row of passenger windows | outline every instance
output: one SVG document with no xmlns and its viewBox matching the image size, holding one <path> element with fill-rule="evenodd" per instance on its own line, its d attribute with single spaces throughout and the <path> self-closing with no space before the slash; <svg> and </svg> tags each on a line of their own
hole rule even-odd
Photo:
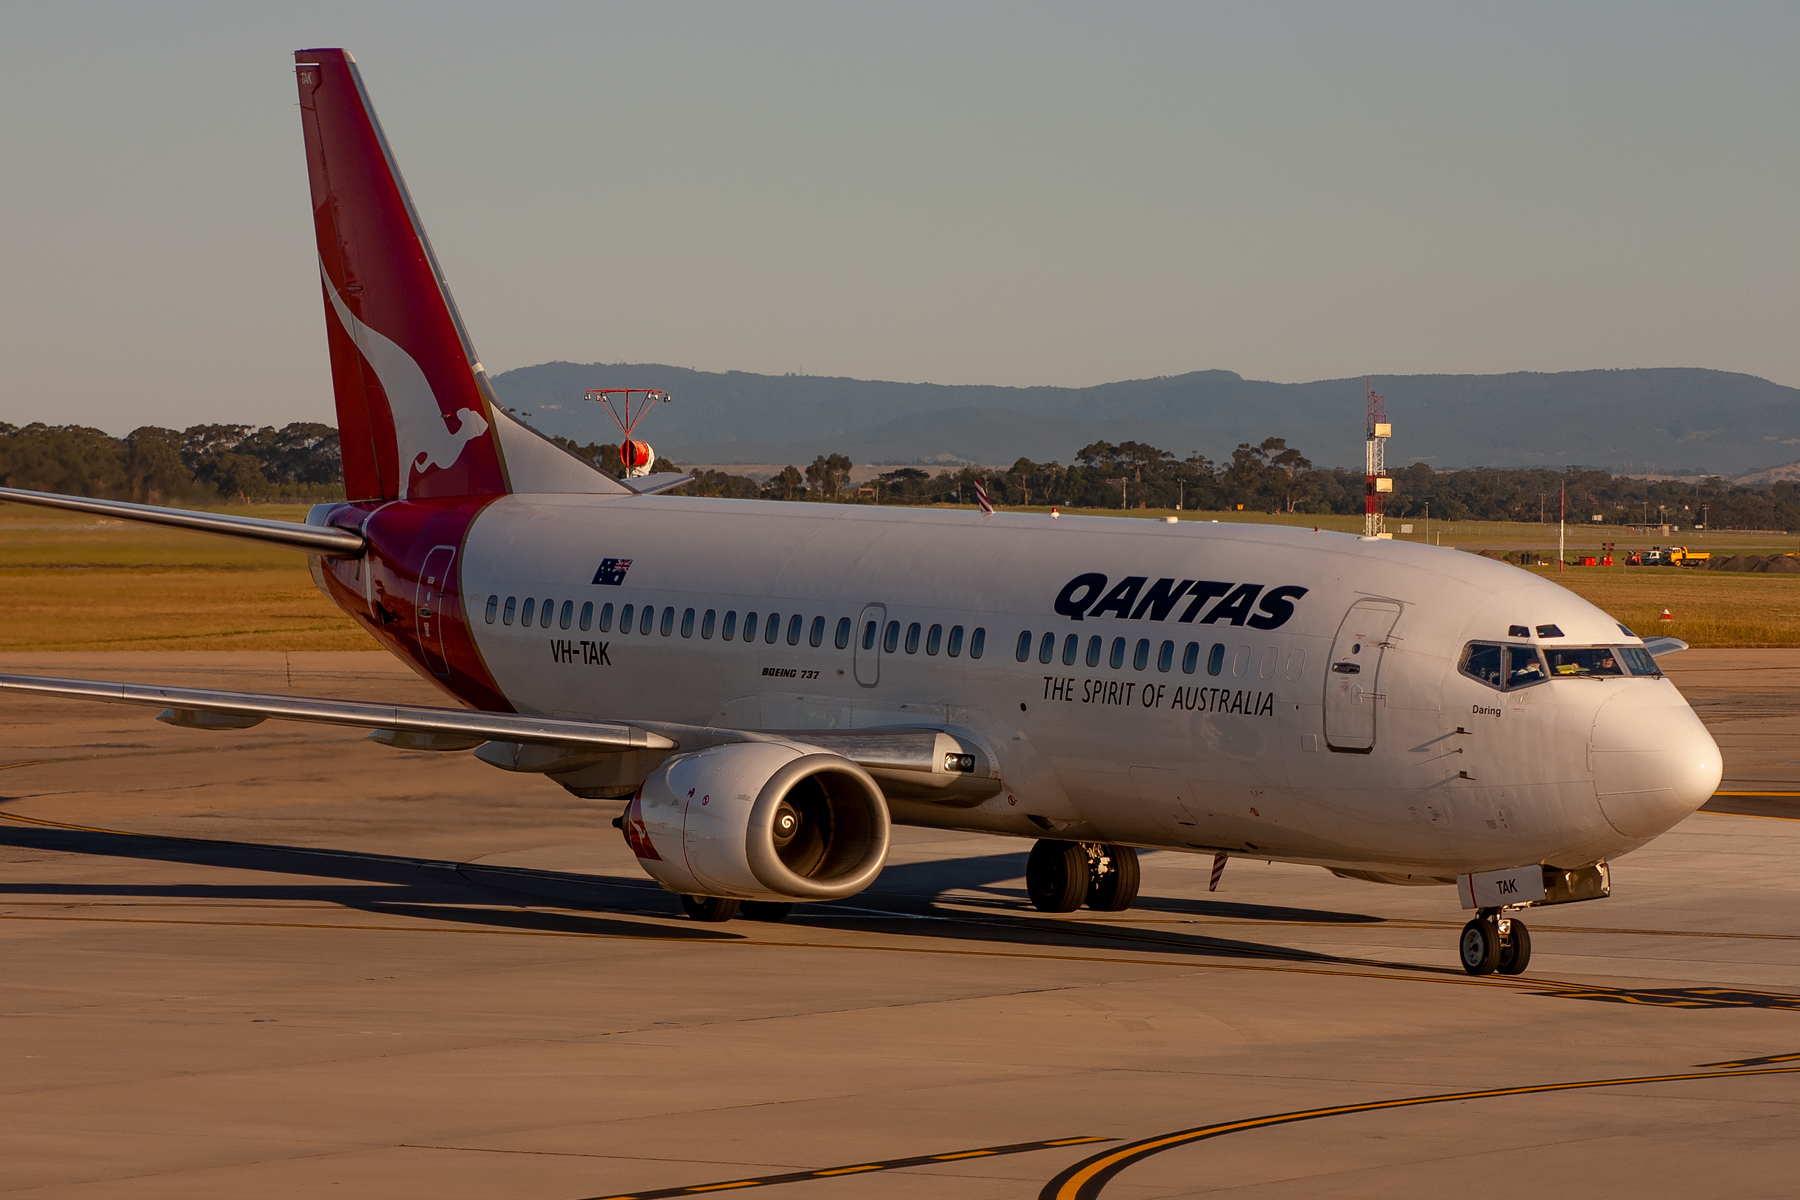
<svg viewBox="0 0 1800 1200">
<path fill-rule="evenodd" d="M 555 599 L 526 598 L 521 607 L 516 597 L 490 596 L 486 604 L 486 622 L 510 625 L 569 628 L 596 629 L 595 603 L 584 602 L 577 616 L 574 600 L 562 601 L 559 615 Z M 923 648 L 927 655 L 961 656 L 965 645 L 965 627 L 956 624 L 946 632 L 942 624 L 933 624 L 926 632 L 918 621 L 904 627 L 904 649 L 910 655 Z M 638 606 L 629 602 L 617 610 L 618 633 L 647 635 L 657 628 L 665 638 L 674 634 L 678 615 L 674 607 Z M 743 614 L 741 640 L 753 643 L 758 637 L 772 645 L 782 637 L 783 617 L 778 613 L 760 614 L 754 611 Z M 740 628 L 738 611 L 728 609 L 721 622 L 716 610 L 708 609 L 698 619 L 701 639 L 737 640 Z M 823 645 L 828 619 L 814 615 L 809 624 L 800 613 L 786 618 L 785 638 L 788 645 L 798 645 L 804 635 L 813 648 Z M 863 650 L 873 650 L 879 640 L 885 653 L 895 653 L 902 643 L 902 622 L 888 621 L 885 633 L 877 620 L 866 621 L 862 637 Z M 841 650 L 849 647 L 854 625 L 850 617 L 840 617 L 834 631 L 834 646 Z M 970 658 L 983 657 L 986 629 L 977 627 L 967 633 L 967 647 Z M 695 633 L 697 610 L 688 607 L 679 615 L 680 636 L 690 639 Z M 609 602 L 598 608 L 597 631 L 612 632 L 616 608 Z"/>
<path fill-rule="evenodd" d="M 1465 647 L 1460 667 L 1463 673 L 1499 690 L 1516 690 L 1556 677 L 1613 677 L 1627 675 L 1656 676 L 1661 674 L 1652 655 L 1643 647 L 1552 647 L 1541 652 L 1536 646 L 1471 643 Z"/>
<path fill-rule="evenodd" d="M 1109 667 L 1123 669 L 1129 648 L 1132 668 L 1143 672 L 1150 666 L 1153 642 L 1142 637 L 1132 646 L 1126 637 L 1113 637 L 1109 648 L 1104 638 L 1097 635 L 1089 637 L 1083 654 L 1080 635 L 1068 634 L 1062 638 L 1060 655 L 1062 666 L 1074 666 L 1080 658 L 1091 668 L 1099 667 L 1104 652 Z M 1036 639 L 1031 631 L 1023 631 L 1019 636 L 1015 651 L 1017 662 L 1028 662 L 1035 652 L 1039 663 L 1050 664 L 1057 656 L 1057 634 L 1048 631 Z M 1206 653 L 1206 674 L 1219 676 L 1225 670 L 1227 649 L 1223 643 L 1214 643 Z M 1169 673 L 1175 664 L 1176 642 L 1165 639 L 1155 650 L 1156 670 Z M 1200 667 L 1201 644 L 1189 641 L 1181 652 L 1180 665 L 1183 673 L 1194 674 Z M 1241 678 L 1246 672 L 1253 652 L 1249 646 L 1239 646 L 1233 659 L 1231 675 Z M 1289 656 L 1285 675 L 1290 680 L 1297 680 L 1303 671 L 1304 651 L 1296 649 Z M 1259 674 L 1263 678 L 1272 678 L 1279 651 L 1271 647 L 1265 650 Z"/>
</svg>

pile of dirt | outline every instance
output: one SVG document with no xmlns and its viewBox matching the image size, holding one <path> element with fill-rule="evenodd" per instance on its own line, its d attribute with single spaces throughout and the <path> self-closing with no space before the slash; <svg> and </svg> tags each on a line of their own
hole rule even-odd
<svg viewBox="0 0 1800 1200">
<path fill-rule="evenodd" d="M 1717 571 L 1752 573 L 1791 573 L 1800 574 L 1800 555 L 1784 554 L 1758 555 L 1741 554 L 1714 558 L 1707 563 L 1709 569 Z"/>
</svg>

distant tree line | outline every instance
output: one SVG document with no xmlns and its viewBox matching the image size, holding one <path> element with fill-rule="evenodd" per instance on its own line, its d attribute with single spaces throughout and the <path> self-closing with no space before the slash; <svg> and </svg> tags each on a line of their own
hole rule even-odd
<svg viewBox="0 0 1800 1200">
<path fill-rule="evenodd" d="M 1364 510 L 1365 480 L 1361 470 L 1315 467 L 1299 450 L 1274 437 L 1237 446 L 1224 462 L 1194 454 L 1184 458 L 1143 442 L 1094 442 L 1067 464 L 1020 459 L 1009 468 L 891 469 L 856 487 L 848 482 L 853 462 L 843 454 L 819 455 L 806 467 L 789 465 L 765 482 L 717 470 L 694 469 L 680 494 L 793 501 L 909 505 L 974 502 L 974 481 L 981 479 L 996 506 L 1059 506 L 1072 509 L 1173 509 L 1303 514 L 1356 514 Z M 318 423 L 293 423 L 281 428 L 204 424 L 180 431 L 146 425 L 119 439 L 91 427 L 0 424 L 0 485 L 36 490 L 128 499 L 149 503 L 334 499 L 344 495 L 337 430 Z M 1417 463 L 1390 471 L 1395 486 L 1383 504 L 1388 517 L 1405 520 L 1554 522 L 1565 493 L 1571 524 L 1671 524 L 1736 529 L 1800 529 L 1800 481 L 1741 486 L 1714 476 L 1698 483 L 1636 479 L 1574 466 L 1565 470 L 1480 468 L 1442 471 Z M 558 437 L 556 443 L 613 477 L 622 471 L 617 444 L 580 444 Z M 652 469 L 673 472 L 674 464 L 660 457 Z"/>
<path fill-rule="evenodd" d="M 22 427 L 0 422 L 0 485 L 31 490 L 130 500 L 151 504 L 330 500 L 344 497 L 338 431 L 324 424 L 296 422 L 281 428 L 240 425 L 198 425 L 181 431 L 145 425 L 118 439 L 96 428 L 31 423 Z"/>
</svg>

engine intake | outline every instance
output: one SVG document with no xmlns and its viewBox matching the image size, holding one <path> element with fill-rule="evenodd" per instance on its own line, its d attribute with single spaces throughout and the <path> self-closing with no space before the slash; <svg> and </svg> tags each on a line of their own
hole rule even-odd
<svg viewBox="0 0 1800 1200">
<path fill-rule="evenodd" d="M 622 822 L 628 842 L 648 875 L 673 892 L 753 900 L 804 901 L 841 899 L 868 888 L 883 867 L 890 842 L 890 818 L 881 789 L 864 769 L 847 759 L 783 742 L 732 743 L 672 757 L 650 774 L 633 799 Z"/>
</svg>

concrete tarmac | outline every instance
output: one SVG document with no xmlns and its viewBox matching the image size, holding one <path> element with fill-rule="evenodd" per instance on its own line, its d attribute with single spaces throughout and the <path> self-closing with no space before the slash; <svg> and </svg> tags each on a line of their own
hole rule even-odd
<svg viewBox="0 0 1800 1200">
<path fill-rule="evenodd" d="M 804 907 L 785 923 L 694 924 L 640 872 L 609 820 L 619 810 L 457 755 L 392 751 L 340 729 L 271 723 L 228 734 L 169 729 L 145 709 L 0 696 L 0 1187 L 14 1196 L 579 1198 L 748 1192 L 797 1200 L 1067 1196 L 1389 1197 L 1411 1193 L 1792 1197 L 1800 1119 L 1800 819 L 1800 755 L 1800 651 L 1693 651 L 1664 661 L 1722 742 L 1729 793 L 1657 842 L 1615 864 L 1613 898 L 1530 913 L 1535 955 L 1527 977 L 1470 979 L 1455 964 L 1454 941 L 1464 919 L 1451 888 L 1383 888 L 1297 867 L 1234 859 L 1211 894 L 1208 857 L 1147 853 L 1141 905 L 1126 914 L 1038 915 L 1022 891 L 1026 842 L 898 829 L 892 862 L 874 889 L 843 904 Z M 7 655 L 0 670 L 433 703 L 434 692 L 384 655 L 193 654 Z"/>
</svg>

